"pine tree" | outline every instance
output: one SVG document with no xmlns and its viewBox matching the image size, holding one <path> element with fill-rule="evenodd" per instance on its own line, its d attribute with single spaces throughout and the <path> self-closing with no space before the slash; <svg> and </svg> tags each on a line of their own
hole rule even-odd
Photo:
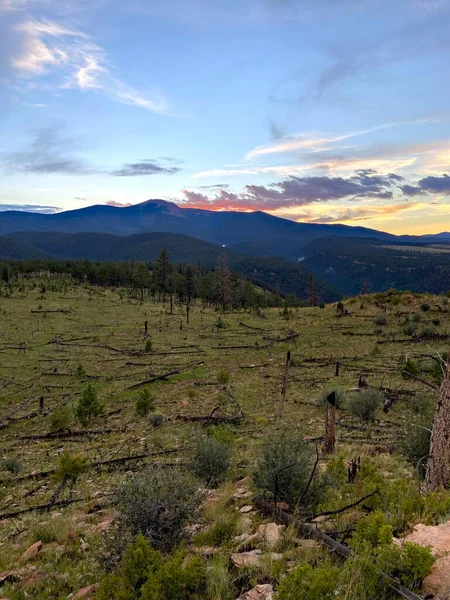
<svg viewBox="0 0 450 600">
<path fill-rule="evenodd" d="M 160 253 L 158 258 L 155 264 L 154 270 L 155 278 L 157 289 L 162 298 L 163 303 L 167 302 L 166 301 L 166 296 L 169 290 L 170 284 L 170 278 L 172 271 L 172 267 L 169 254 L 166 248 L 163 248 Z"/>
</svg>

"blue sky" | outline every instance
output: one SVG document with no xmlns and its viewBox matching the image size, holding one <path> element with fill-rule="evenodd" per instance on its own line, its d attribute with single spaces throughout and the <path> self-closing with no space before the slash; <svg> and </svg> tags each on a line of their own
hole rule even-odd
<svg viewBox="0 0 450 600">
<path fill-rule="evenodd" d="M 133 204 L 152 198 L 170 199 L 181 205 L 219 210 L 266 210 L 276 215 L 302 221 L 364 225 L 398 233 L 437 232 L 450 229 L 450 77 L 450 0 L 231 0 L 225 3 L 217 0 L 127 0 L 0 0 L 0 209 L 14 208 L 43 211 L 64 210 L 102 203 Z"/>
</svg>

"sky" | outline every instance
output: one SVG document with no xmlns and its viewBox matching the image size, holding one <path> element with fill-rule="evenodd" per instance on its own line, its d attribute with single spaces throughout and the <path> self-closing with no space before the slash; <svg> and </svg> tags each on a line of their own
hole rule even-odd
<svg viewBox="0 0 450 600">
<path fill-rule="evenodd" d="M 173 201 L 181 206 L 219 210 L 263 210 L 291 220 L 366 226 L 394 233 L 425 234 L 450 230 L 450 0 L 209 0 L 0 0 L 0 210 L 22 210 L 52 213 L 96 204 L 129 205 L 155 198 Z"/>
</svg>

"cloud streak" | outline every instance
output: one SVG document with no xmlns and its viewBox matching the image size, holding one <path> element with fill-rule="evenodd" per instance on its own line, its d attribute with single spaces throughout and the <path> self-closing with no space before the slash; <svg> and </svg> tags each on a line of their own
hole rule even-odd
<svg viewBox="0 0 450 600">
<path fill-rule="evenodd" d="M 118 170 L 112 171 L 112 175 L 123 177 L 153 175 L 173 175 L 183 170 L 177 166 L 171 166 L 169 163 L 173 161 L 166 159 L 153 160 L 155 159 L 145 159 L 135 163 L 128 163 Z"/>
<path fill-rule="evenodd" d="M 52 206 L 40 205 L 18 204 L 0 204 L 0 212 L 11 211 L 29 212 L 34 213 L 49 214 L 53 214 L 61 211 L 62 209 L 58 207 Z"/>
<path fill-rule="evenodd" d="M 89 91 L 99 93 L 119 103 L 144 109 L 155 113 L 168 114 L 169 108 L 167 101 L 161 92 L 155 88 L 146 93 L 134 88 L 112 74 L 110 62 L 104 49 L 98 45 L 92 37 L 77 29 L 49 20 L 24 20 L 13 27 L 13 42 L 8 45 L 14 47 L 9 61 L 13 70 L 18 77 L 26 81 L 32 81 L 39 77 L 60 76 L 56 87 L 62 89 L 77 89 L 84 92 Z"/>
</svg>

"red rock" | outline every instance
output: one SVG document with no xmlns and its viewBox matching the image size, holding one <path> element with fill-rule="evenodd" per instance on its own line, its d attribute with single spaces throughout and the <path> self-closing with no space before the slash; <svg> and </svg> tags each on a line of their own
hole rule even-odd
<svg viewBox="0 0 450 600">
<path fill-rule="evenodd" d="M 43 545 L 43 541 L 38 541 L 25 550 L 24 552 L 21 556 L 21 560 L 24 561 L 33 560 L 31 559 L 35 558 L 40 551 Z"/>
<path fill-rule="evenodd" d="M 22 580 L 18 586 L 19 589 L 26 589 L 34 587 L 39 584 L 46 575 L 45 571 L 41 570 L 38 570 L 31 573 L 26 577 Z"/>
<path fill-rule="evenodd" d="M 82 588 L 75 593 L 71 598 L 71 600 L 88 600 L 92 597 L 96 590 L 97 586 L 96 584 L 93 584 Z"/>
<path fill-rule="evenodd" d="M 263 585 L 258 585 L 253 588 L 247 592 L 241 595 L 237 600 L 272 600 L 273 596 L 273 586 L 270 584 L 261 584 Z"/>
</svg>

